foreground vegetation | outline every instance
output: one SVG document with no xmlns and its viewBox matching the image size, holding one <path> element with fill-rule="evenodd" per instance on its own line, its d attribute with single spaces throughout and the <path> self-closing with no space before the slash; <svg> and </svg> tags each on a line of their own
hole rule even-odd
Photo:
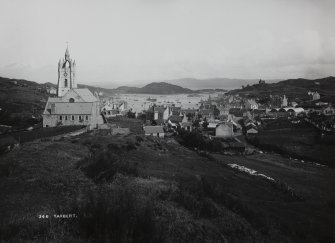
<svg viewBox="0 0 335 243">
<path fill-rule="evenodd" d="M 238 156 L 213 155 L 209 158 L 201 157 L 194 152 L 182 146 L 173 139 L 160 139 L 138 135 L 118 136 L 105 136 L 97 134 L 85 134 L 77 137 L 62 139 L 58 141 L 31 142 L 24 144 L 21 148 L 3 156 L 0 161 L 0 240 L 49 241 L 76 242 L 80 241 L 119 242 L 329 242 L 335 241 L 333 216 L 335 212 L 334 174 L 332 169 L 321 167 L 305 166 L 274 155 L 244 157 Z M 237 163 L 241 160 L 245 167 L 249 163 L 259 167 L 257 169 L 273 177 L 294 188 L 296 194 L 291 194 L 287 187 L 280 187 L 275 183 L 240 172 L 229 167 L 226 163 Z M 65 219 L 54 218 L 40 219 L 38 215 L 51 215 L 55 214 L 76 214 L 77 218 Z"/>
</svg>

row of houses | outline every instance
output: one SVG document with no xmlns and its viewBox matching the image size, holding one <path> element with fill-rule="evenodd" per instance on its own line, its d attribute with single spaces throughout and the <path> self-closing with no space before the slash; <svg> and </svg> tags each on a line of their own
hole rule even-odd
<svg viewBox="0 0 335 243">
<path fill-rule="evenodd" d="M 127 113 L 127 103 L 125 102 L 111 102 L 109 101 L 104 103 L 101 109 L 101 112 L 104 116 L 108 118 L 109 117 L 123 116 L 124 115 Z"/>
</svg>

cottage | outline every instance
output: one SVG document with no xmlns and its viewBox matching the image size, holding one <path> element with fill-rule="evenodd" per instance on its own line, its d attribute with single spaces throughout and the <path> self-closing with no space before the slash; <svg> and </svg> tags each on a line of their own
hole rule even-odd
<svg viewBox="0 0 335 243">
<path fill-rule="evenodd" d="M 184 116 L 181 122 L 181 125 L 182 129 L 189 131 L 192 131 L 192 126 L 193 126 L 192 122 L 189 121 L 185 113 Z"/>
<path fill-rule="evenodd" d="M 219 114 L 220 116 L 224 116 L 229 114 L 229 108 L 223 107 L 224 106 L 220 106 L 216 108 L 219 110 Z"/>
<path fill-rule="evenodd" d="M 153 136 L 163 138 L 165 134 L 162 126 L 145 126 L 143 127 L 144 131 L 144 134 L 147 136 Z"/>
<path fill-rule="evenodd" d="M 57 93 L 57 89 L 54 87 L 47 87 L 46 91 L 47 89 L 47 93 L 51 94 L 52 95 L 56 95 Z"/>
<path fill-rule="evenodd" d="M 317 91 L 312 94 L 312 99 L 315 100 L 319 100 L 320 99 L 320 95 Z"/>
<path fill-rule="evenodd" d="M 101 110 L 105 117 L 114 117 L 118 116 L 123 115 L 125 110 L 126 110 L 126 104 L 125 102 L 117 103 L 112 103 L 108 102 L 103 106 Z"/>
<path fill-rule="evenodd" d="M 252 109 L 250 110 L 257 109 L 258 109 L 258 105 L 254 99 L 249 99 L 244 103 L 244 107 L 247 109 Z"/>
<path fill-rule="evenodd" d="M 170 107 L 168 106 L 154 106 L 156 105 L 152 106 L 147 110 L 147 120 L 152 121 L 154 121 L 159 124 L 162 123 L 166 122 L 172 114 L 172 111 Z"/>
<path fill-rule="evenodd" d="M 199 113 L 202 117 L 203 118 L 209 118 L 214 117 L 214 111 L 211 109 L 201 109 L 199 112 Z"/>
<path fill-rule="evenodd" d="M 258 129 L 257 131 L 256 127 L 251 127 L 247 128 L 247 132 L 246 130 L 247 135 L 256 134 L 258 134 Z"/>
<path fill-rule="evenodd" d="M 216 126 L 215 133 L 216 137 L 222 137 L 226 138 L 233 137 L 234 134 L 233 129 L 233 124 L 229 122 L 225 122 L 227 123 L 222 123 Z"/>
</svg>

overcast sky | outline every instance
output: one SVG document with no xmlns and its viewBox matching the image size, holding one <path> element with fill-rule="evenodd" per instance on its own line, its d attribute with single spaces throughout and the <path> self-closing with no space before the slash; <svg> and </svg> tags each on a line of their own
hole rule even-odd
<svg viewBox="0 0 335 243">
<path fill-rule="evenodd" d="M 112 87 L 132 83 L 136 85 L 144 81 L 173 79 L 186 77 L 201 78 L 219 77 L 248 79 L 259 78 L 268 79 L 303 78 L 315 78 L 335 75 L 335 0 L 110 0 L 28 0 L 0 0 L 0 76 L 25 79 L 40 82 L 57 82 L 57 64 L 59 59 L 64 57 L 67 42 L 69 42 L 70 56 L 76 60 L 78 72 L 77 77 L 79 83 Z"/>
</svg>

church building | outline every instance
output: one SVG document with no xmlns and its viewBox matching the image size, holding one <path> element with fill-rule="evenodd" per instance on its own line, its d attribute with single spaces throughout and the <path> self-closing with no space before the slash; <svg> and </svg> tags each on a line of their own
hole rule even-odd
<svg viewBox="0 0 335 243">
<path fill-rule="evenodd" d="M 76 75 L 76 62 L 70 58 L 68 47 L 65 53 L 65 59 L 59 60 L 58 67 L 58 78 L 57 97 L 49 97 L 43 113 L 43 127 L 67 126 L 72 125 L 84 125 L 89 126 L 90 129 L 97 128 L 99 125 L 104 123 L 100 110 L 100 102 L 99 97 L 94 96 L 88 88 L 77 88 Z"/>
</svg>

